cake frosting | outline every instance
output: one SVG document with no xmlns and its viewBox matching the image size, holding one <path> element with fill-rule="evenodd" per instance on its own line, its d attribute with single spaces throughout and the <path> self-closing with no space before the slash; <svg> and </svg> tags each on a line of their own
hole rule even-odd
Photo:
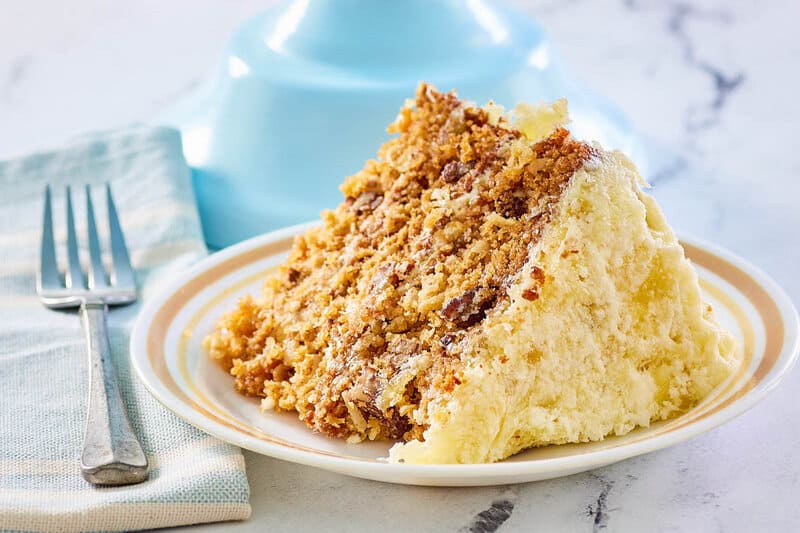
<svg viewBox="0 0 800 533">
<path fill-rule="evenodd" d="M 296 238 L 287 261 L 266 282 L 260 296 L 243 298 L 204 341 L 210 355 L 232 374 L 237 391 L 261 398 L 263 409 L 294 411 L 313 430 L 354 443 L 366 439 L 396 439 L 389 460 L 419 463 L 472 463 L 498 461 L 528 447 L 598 440 L 683 413 L 698 403 L 727 378 L 738 361 L 737 343 L 714 320 L 712 308 L 703 301 L 696 274 L 655 201 L 641 190 L 645 183 L 626 156 L 575 140 L 566 129 L 566 102 L 517 108 L 512 117 L 497 105 L 480 108 L 421 83 L 414 100 L 405 105 L 389 130 L 398 135 L 379 148 L 378 157 L 341 185 L 345 201 L 334 210 L 323 212 L 321 224 Z"/>
</svg>

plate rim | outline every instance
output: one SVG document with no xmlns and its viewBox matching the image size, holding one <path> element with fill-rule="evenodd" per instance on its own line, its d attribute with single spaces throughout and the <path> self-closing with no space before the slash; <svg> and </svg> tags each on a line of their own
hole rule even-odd
<svg viewBox="0 0 800 533">
<path fill-rule="evenodd" d="M 512 461 L 476 464 L 400 464 L 335 455 L 287 447 L 248 436 L 208 418 L 172 394 L 148 368 L 146 335 L 156 314 L 163 304 L 188 282 L 219 264 L 255 248 L 292 237 L 318 224 L 314 221 L 286 227 L 251 238 L 209 255 L 185 271 L 158 285 L 156 291 L 143 305 L 137 317 L 130 339 L 130 359 L 136 374 L 150 394 L 177 416 L 200 430 L 231 444 L 274 458 L 363 478 L 402 484 L 459 486 L 504 484 L 550 477 L 592 469 L 674 445 L 711 430 L 745 413 L 771 393 L 795 364 L 800 354 L 800 321 L 797 310 L 788 295 L 769 275 L 748 261 L 718 245 L 685 233 L 679 234 L 679 240 L 727 261 L 747 274 L 771 297 L 784 323 L 784 340 L 774 366 L 757 388 L 749 390 L 741 397 L 714 413 L 662 434 L 614 447 L 572 455 L 528 461 Z"/>
</svg>

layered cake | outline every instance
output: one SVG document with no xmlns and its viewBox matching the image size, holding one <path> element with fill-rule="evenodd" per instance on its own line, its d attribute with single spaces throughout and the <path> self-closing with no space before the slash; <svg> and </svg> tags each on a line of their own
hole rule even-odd
<svg viewBox="0 0 800 533">
<path fill-rule="evenodd" d="M 567 103 L 519 107 L 511 114 L 492 104 L 482 109 L 422 84 L 389 129 L 398 135 L 380 148 L 378 156 L 340 186 L 345 200 L 336 210 L 323 212 L 321 224 L 296 238 L 287 261 L 266 282 L 259 298 L 245 298 L 220 321 L 205 343 L 210 355 L 232 373 L 239 393 L 262 398 L 263 409 L 293 411 L 313 430 L 354 443 L 366 439 L 396 439 L 389 460 L 417 463 L 473 463 L 498 461 L 528 447 L 599 440 L 678 415 L 693 407 L 729 376 L 737 361 L 736 342 L 715 323 L 711 308 L 701 297 L 697 276 L 654 199 L 642 192 L 643 181 L 628 158 L 573 139 L 565 128 Z"/>
</svg>

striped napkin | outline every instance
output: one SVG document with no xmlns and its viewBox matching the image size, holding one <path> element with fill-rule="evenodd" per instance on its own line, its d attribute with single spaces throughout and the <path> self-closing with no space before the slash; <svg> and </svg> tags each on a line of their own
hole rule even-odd
<svg viewBox="0 0 800 533">
<path fill-rule="evenodd" d="M 102 184 L 110 181 L 140 287 L 140 302 L 158 290 L 159 283 L 206 254 L 190 181 L 190 172 L 183 159 L 179 133 L 171 129 L 138 127 L 84 137 L 63 150 L 0 163 L 0 531 L 114 531 L 152 528 L 205 522 L 246 519 L 250 513 L 248 485 L 241 450 L 209 436 L 182 422 L 152 398 L 133 374 L 128 357 L 129 334 L 140 304 L 113 309 L 109 316 L 110 340 L 123 394 L 133 426 L 140 437 L 151 466 L 150 479 L 139 486 L 97 488 L 81 478 L 79 463 L 88 389 L 86 352 L 77 313 L 46 310 L 34 294 L 45 183 L 53 185 L 53 205 L 57 241 L 65 242 L 64 184 L 72 184 L 79 241 L 85 235 L 84 184 L 96 184 L 94 201 L 102 242 L 108 242 Z"/>
</svg>

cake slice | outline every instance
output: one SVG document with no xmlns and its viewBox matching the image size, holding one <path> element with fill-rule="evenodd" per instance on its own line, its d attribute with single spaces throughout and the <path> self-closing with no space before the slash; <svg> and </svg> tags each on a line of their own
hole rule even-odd
<svg viewBox="0 0 800 533">
<path fill-rule="evenodd" d="M 389 460 L 419 463 L 472 463 L 496 461 L 533 446 L 598 440 L 686 412 L 723 382 L 737 364 L 737 345 L 715 322 L 709 305 L 702 301 L 697 276 L 654 200 L 641 191 L 643 181 L 626 157 L 573 139 L 565 128 L 566 104 L 518 108 L 514 123 L 495 105 L 482 110 L 423 84 L 389 129 L 398 134 L 341 187 L 346 200 L 335 210 L 322 213 L 322 224 L 297 237 L 287 261 L 267 281 L 259 299 L 245 298 L 221 320 L 205 343 L 210 355 L 232 373 L 238 392 L 263 398 L 262 408 L 295 411 L 311 429 L 355 443 L 364 439 L 397 439 Z"/>
</svg>

